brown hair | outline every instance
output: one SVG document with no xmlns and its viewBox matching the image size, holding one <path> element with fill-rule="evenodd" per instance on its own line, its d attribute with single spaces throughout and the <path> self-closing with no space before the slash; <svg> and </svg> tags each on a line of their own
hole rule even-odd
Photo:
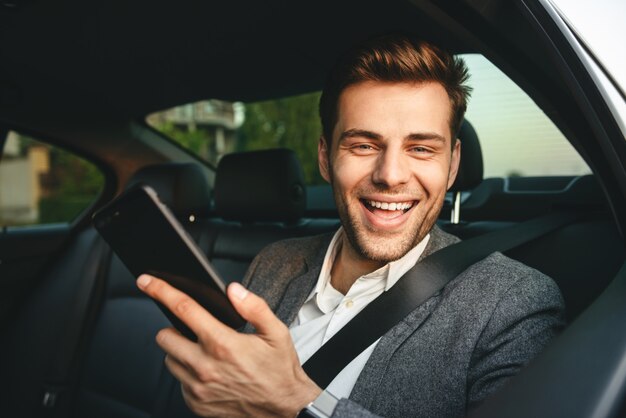
<svg viewBox="0 0 626 418">
<path fill-rule="evenodd" d="M 319 108 L 323 134 L 328 144 L 332 141 L 332 132 L 337 121 L 339 96 L 348 86 L 367 81 L 420 83 L 432 81 L 440 83 L 446 90 L 451 102 L 451 112 L 450 129 L 454 143 L 465 113 L 471 88 L 464 84 L 469 77 L 467 68 L 463 60 L 425 41 L 413 39 L 407 36 L 395 34 L 379 37 L 365 42 L 348 51 L 336 65 L 328 77 L 320 99 Z"/>
</svg>

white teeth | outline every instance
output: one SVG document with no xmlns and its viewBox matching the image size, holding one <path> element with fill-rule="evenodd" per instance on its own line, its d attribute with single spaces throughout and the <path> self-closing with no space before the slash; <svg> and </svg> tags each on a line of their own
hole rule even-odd
<svg viewBox="0 0 626 418">
<path fill-rule="evenodd" d="M 383 202 L 379 202 L 371 200 L 372 201 L 368 201 L 369 205 L 376 208 L 393 211 L 400 210 L 406 210 L 412 207 L 412 202 L 399 203 L 393 202 L 394 203 Z"/>
</svg>

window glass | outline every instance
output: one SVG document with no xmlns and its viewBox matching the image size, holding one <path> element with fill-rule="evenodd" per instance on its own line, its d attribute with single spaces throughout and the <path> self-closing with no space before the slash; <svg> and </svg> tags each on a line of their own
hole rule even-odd
<svg viewBox="0 0 626 418">
<path fill-rule="evenodd" d="M 215 165 L 224 154 L 234 152 L 258 150 L 272 148 L 289 148 L 295 151 L 302 165 L 306 183 L 311 184 L 320 184 L 325 183 L 318 172 L 317 159 L 317 144 L 321 131 L 318 113 L 319 92 L 292 97 L 253 103 L 233 103 L 215 100 L 209 100 L 177 107 L 150 115 L 147 119 L 147 123 L 207 161 Z"/>
<path fill-rule="evenodd" d="M 223 155 L 230 152 L 285 147 L 293 149 L 301 160 L 307 184 L 324 184 L 317 167 L 317 143 L 321 130 L 318 114 L 319 92 L 299 96 L 254 103 L 233 103 L 216 100 L 209 100 L 185 105 L 150 115 L 146 120 L 149 124 L 211 163 L 215 166 Z M 484 57 L 477 54 L 461 55 L 466 60 L 471 76 L 469 83 L 473 88 L 466 117 L 473 125 L 477 131 L 483 152 L 485 177 L 579 175 L 591 173 L 586 164 L 548 117 L 541 110 L 518 86 Z"/>
<path fill-rule="evenodd" d="M 485 177 L 576 175 L 590 174 L 590 170 L 584 161 L 552 122 L 532 100 L 511 80 L 484 57 L 477 54 L 461 55 L 465 60 L 471 74 L 470 83 L 473 89 L 466 116 L 476 129 L 483 153 Z"/>
<path fill-rule="evenodd" d="M 71 222 L 98 197 L 104 183 L 104 177 L 94 165 L 62 149 L 54 147 L 13 131 L 10 131 L 6 139 L 0 162 L 0 226 L 16 226 Z"/>
</svg>

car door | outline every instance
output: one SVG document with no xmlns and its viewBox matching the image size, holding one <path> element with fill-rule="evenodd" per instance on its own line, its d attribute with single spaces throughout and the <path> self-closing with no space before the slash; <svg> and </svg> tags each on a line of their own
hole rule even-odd
<svg viewBox="0 0 626 418">
<path fill-rule="evenodd" d="M 580 315 L 548 349 L 499 393 L 470 415 L 478 417 L 609 417 L 624 416 L 626 392 L 626 335 L 623 325 L 626 321 L 626 309 L 623 300 L 626 293 L 626 265 L 622 265 L 610 284 L 588 309 Z M 517 1 L 518 10 L 533 33 L 526 32 L 519 26 L 520 32 L 535 49 L 528 54 L 543 57 L 544 70 L 559 76 L 564 86 L 559 104 L 564 107 L 560 116 L 566 120 L 573 143 L 589 164 L 599 182 L 612 210 L 613 217 L 620 232 L 617 250 L 623 255 L 625 216 L 626 178 L 625 103 L 624 88 L 620 83 L 625 70 L 614 61 L 603 61 L 602 56 L 594 54 L 593 42 L 587 42 L 583 29 L 590 27 L 568 19 L 566 12 L 570 7 L 556 8 L 562 1 L 538 0 Z M 586 16 L 595 22 L 592 28 L 609 32 L 614 40 L 623 39 L 626 34 L 622 19 L 600 19 L 601 14 Z M 592 7 L 609 7 L 603 14 L 624 12 L 624 6 L 616 3 L 600 2 Z M 485 18 L 496 27 L 502 27 L 504 16 L 493 13 Z M 543 85 L 545 95 L 550 99 L 559 94 L 549 86 Z M 515 50 L 503 51 L 512 61 Z M 621 46 L 613 54 L 625 56 Z M 620 23 L 607 29 L 611 21 Z M 482 12 L 495 12 L 483 7 Z M 533 70 L 531 66 L 517 70 Z M 593 281 L 593 273 L 587 279 Z M 619 75 L 611 73 L 617 69 Z"/>
<path fill-rule="evenodd" d="M 98 199 L 104 189 L 105 179 L 101 171 L 92 163 L 70 152 L 20 132 L 6 129 L 3 136 L 0 166 L 0 328 L 4 326 L 20 304 L 21 300 L 36 283 L 45 271 L 58 260 L 60 254 L 75 234 L 80 231 L 88 220 L 86 216 L 89 210 Z"/>
</svg>

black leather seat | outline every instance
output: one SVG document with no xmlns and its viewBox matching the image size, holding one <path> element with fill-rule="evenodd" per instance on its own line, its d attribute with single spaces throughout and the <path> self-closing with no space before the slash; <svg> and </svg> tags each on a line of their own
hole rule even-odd
<svg viewBox="0 0 626 418">
<path fill-rule="evenodd" d="M 456 179 L 450 190 L 453 193 L 471 190 L 478 186 L 483 181 L 484 169 L 482 151 L 476 130 L 474 128 L 468 120 L 464 120 L 459 131 L 458 138 L 461 142 L 461 159 Z"/>
<path fill-rule="evenodd" d="M 466 222 L 463 217 L 463 206 L 471 192 L 483 182 L 484 169 L 482 152 L 477 132 L 468 120 L 464 120 L 459 133 L 458 137 L 461 142 L 461 159 L 456 179 L 449 191 L 452 199 L 447 202 L 446 208 L 443 212 L 444 216 L 449 215 L 447 220 L 441 219 L 437 224 L 445 231 L 464 239 L 511 226 L 515 222 L 499 221 L 480 221 Z"/>
<path fill-rule="evenodd" d="M 339 227 L 339 221 L 335 218 L 325 218 L 307 219 L 303 218 L 306 207 L 306 196 L 302 170 L 294 152 L 286 149 L 277 149 L 233 154 L 226 156 L 221 160 L 217 170 L 215 189 L 215 203 L 218 219 L 211 219 L 205 224 L 205 228 L 213 231 L 213 243 L 209 251 L 212 262 L 228 281 L 240 281 L 255 255 L 267 245 L 278 240 L 294 237 L 309 236 L 335 230 Z"/>
<path fill-rule="evenodd" d="M 10 332 L 8 340 L 10 344 L 3 347 L 3 358 L 10 358 L 11 395 L 10 417 L 34 417 L 41 406 L 44 387 L 52 385 L 75 387 L 75 395 L 72 399 L 62 395 L 57 409 L 71 403 L 61 416 L 100 417 L 132 417 L 163 416 L 162 411 L 167 410 L 176 383 L 163 366 L 163 352 L 155 345 L 154 338 L 158 330 L 170 324 L 154 303 L 137 290 L 132 276 L 116 256 L 104 257 L 95 251 L 99 237 L 92 228 L 80 233 L 69 249 L 43 279 L 40 287 L 33 294 Z M 194 235 L 199 236 L 202 232 L 189 218 L 205 215 L 210 211 L 209 187 L 201 170 L 193 164 L 166 164 L 145 168 L 136 174 L 130 183 L 145 182 L 154 187 L 164 201 Z M 85 321 L 74 358 L 74 371 L 71 375 L 73 382 L 56 382 L 54 371 L 57 353 L 68 336 L 69 331 L 78 321 Z M 85 280 L 94 280 L 97 271 L 101 271 L 104 278 L 99 294 L 88 301 L 93 308 L 85 318 L 75 317 L 78 299 L 86 297 L 78 291 Z M 180 401 L 180 407 L 173 416 L 191 415 Z"/>
<path fill-rule="evenodd" d="M 96 248 L 100 238 L 92 228 L 79 234 L 71 246 L 41 281 L 41 285 L 32 295 L 8 334 L 8 343 L 2 346 L 2 368 L 7 371 L 6 405 L 2 405 L 2 412 L 12 417 L 31 417 L 37 414 L 41 404 L 44 387 L 68 383 L 49 381 L 58 349 L 73 326 L 84 319 L 75 317 L 77 301 L 83 296 L 77 291 L 85 280 L 93 280 L 97 271 L 103 272 L 103 288 L 90 303 L 95 308 L 85 321 L 74 361 L 75 371 L 72 375 L 75 397 L 61 399 L 69 403 L 66 416 L 93 417 L 176 417 L 193 416 L 182 400 L 178 384 L 163 365 L 164 354 L 156 345 L 154 338 L 159 329 L 169 326 L 169 322 L 156 305 L 136 288 L 134 279 L 117 257 L 103 258 Z M 290 151 L 276 150 L 267 152 L 239 154 L 224 158 L 219 170 L 216 188 L 216 204 L 221 218 L 211 217 L 212 207 L 207 181 L 201 169 L 193 164 L 169 164 L 147 167 L 136 173 L 130 183 L 144 182 L 155 188 L 162 201 L 168 205 L 225 277 L 230 280 L 240 280 L 255 255 L 266 245 L 278 239 L 319 233 L 338 228 L 338 220 L 301 220 L 305 207 L 304 187 L 298 161 Z"/>
<path fill-rule="evenodd" d="M 92 335 L 86 347 L 86 353 L 81 369 L 75 408 L 76 416 L 103 417 L 134 417 L 159 415 L 159 409 L 165 409 L 170 398 L 175 382 L 163 364 L 164 355 L 155 342 L 155 334 L 162 328 L 170 326 L 169 322 L 153 301 L 146 297 L 136 288 L 134 278 L 117 257 L 113 255 L 108 271 L 105 289 L 97 319 L 92 325 Z M 179 164 L 173 163 L 146 167 L 136 173 L 130 183 L 142 182 L 151 185 L 157 192 L 161 201 L 168 206 L 197 241 L 202 242 L 202 227 L 196 220 L 208 215 L 211 209 L 210 189 L 202 170 L 194 164 Z"/>
</svg>

